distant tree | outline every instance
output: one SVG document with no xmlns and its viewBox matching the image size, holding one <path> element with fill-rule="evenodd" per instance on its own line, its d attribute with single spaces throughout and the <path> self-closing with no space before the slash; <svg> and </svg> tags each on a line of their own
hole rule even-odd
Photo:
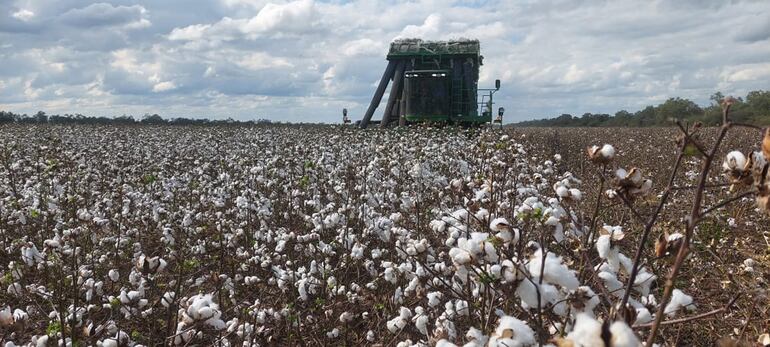
<svg viewBox="0 0 770 347">
<path fill-rule="evenodd" d="M 716 92 L 710 96 L 710 100 L 712 101 L 712 105 L 716 105 L 717 106 L 721 105 L 722 101 L 724 100 L 724 96 L 722 92 L 718 91 Z"/>
<path fill-rule="evenodd" d="M 167 124 L 167 121 L 157 114 L 149 115 L 146 114 L 141 121 L 141 123 L 146 124 L 156 124 L 154 125 L 161 124 Z"/>
<path fill-rule="evenodd" d="M 690 100 L 677 97 L 671 98 L 656 106 L 650 105 L 633 113 L 623 110 L 616 112 L 614 116 L 599 114 L 586 113 L 580 117 L 574 117 L 563 114 L 553 118 L 526 121 L 515 124 L 521 126 L 660 126 L 671 126 L 671 119 L 678 119 L 693 122 L 701 122 L 706 125 L 717 125 L 721 123 L 722 113 L 721 101 L 725 98 L 723 94 L 718 91 L 710 96 L 710 102 L 709 106 L 702 107 Z M 757 90 L 748 93 L 745 99 L 737 96 L 731 110 L 731 119 L 736 122 L 756 124 L 761 126 L 770 125 L 770 91 Z"/>
<path fill-rule="evenodd" d="M 692 119 L 703 115 L 703 109 L 690 100 L 677 97 L 675 98 L 670 98 L 662 104 L 657 107 L 656 117 L 658 121 L 657 124 L 666 124 L 671 119 Z"/>
<path fill-rule="evenodd" d="M 770 116 L 770 91 L 758 90 L 758 91 L 750 91 L 746 97 L 746 103 L 748 107 L 752 110 L 755 115 L 760 116 Z"/>
<path fill-rule="evenodd" d="M 38 123 L 47 123 L 48 121 L 48 117 L 45 112 L 41 111 L 38 111 L 35 115 L 34 117 L 34 121 Z"/>
</svg>

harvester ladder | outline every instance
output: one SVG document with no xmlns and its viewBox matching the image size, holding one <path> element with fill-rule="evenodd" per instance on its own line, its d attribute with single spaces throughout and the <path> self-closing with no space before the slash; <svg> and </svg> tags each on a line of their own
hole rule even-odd
<svg viewBox="0 0 770 347">
<path fill-rule="evenodd" d="M 463 103 L 464 105 L 463 96 L 463 90 L 464 86 L 463 79 L 459 77 L 453 75 L 452 79 L 451 94 L 451 99 L 450 118 L 463 113 Z"/>
</svg>

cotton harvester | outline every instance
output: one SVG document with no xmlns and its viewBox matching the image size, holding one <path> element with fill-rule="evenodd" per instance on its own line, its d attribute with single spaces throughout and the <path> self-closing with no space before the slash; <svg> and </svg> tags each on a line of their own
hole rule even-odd
<svg viewBox="0 0 770 347">
<path fill-rule="evenodd" d="M 496 80 L 494 89 L 478 89 L 479 71 L 483 58 L 480 54 L 480 44 L 478 40 L 444 41 L 423 41 L 419 39 L 405 39 L 392 42 L 387 56 L 388 64 L 367 110 L 359 125 L 363 129 L 371 123 L 379 123 L 382 128 L 397 123 L 403 125 L 407 123 L 432 122 L 467 125 L 477 125 L 492 122 L 493 94 L 500 89 L 500 81 Z M 371 119 L 383 96 L 391 79 L 392 83 L 382 119 L 378 122 Z M 495 122 L 502 122 L 502 107 Z M 346 111 L 344 117 L 348 120 Z"/>
</svg>

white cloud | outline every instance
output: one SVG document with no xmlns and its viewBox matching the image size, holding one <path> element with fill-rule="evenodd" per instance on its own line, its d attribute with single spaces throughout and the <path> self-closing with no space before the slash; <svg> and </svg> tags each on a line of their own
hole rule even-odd
<svg viewBox="0 0 770 347">
<path fill-rule="evenodd" d="M 26 22 L 30 20 L 35 16 L 34 12 L 27 9 L 21 9 L 13 13 L 12 12 L 12 17 L 13 17 L 19 20 Z"/>
<path fill-rule="evenodd" d="M 292 64 L 287 61 L 286 59 L 274 57 L 262 52 L 255 52 L 257 53 L 252 53 L 237 61 L 237 65 L 250 70 L 258 70 L 274 68 L 292 67 Z"/>
<path fill-rule="evenodd" d="M 163 92 L 175 89 L 178 87 L 172 82 L 170 81 L 164 81 L 155 84 L 152 89 L 152 91 L 157 93 L 159 92 Z"/>
<path fill-rule="evenodd" d="M 174 28 L 168 37 L 171 40 L 193 41 L 202 39 L 205 34 L 207 29 L 211 28 L 212 26 L 208 24 L 196 24 L 181 28 Z"/>
<path fill-rule="evenodd" d="M 266 33 L 279 30 L 283 32 L 303 32 L 308 30 L 312 27 L 316 11 L 313 0 L 298 0 L 281 5 L 277 4 L 269 3 L 262 8 L 257 15 L 246 22 L 242 29 L 246 34 L 257 34 Z"/>
<path fill-rule="evenodd" d="M 761 80 L 767 80 L 770 76 L 770 63 L 758 63 L 756 64 L 747 64 L 726 68 L 722 75 L 725 80 L 729 82 L 737 82 Z"/>
<path fill-rule="evenodd" d="M 479 86 L 490 86 L 497 77 L 504 82 L 496 101 L 510 110 L 505 120 L 519 120 L 568 113 L 611 112 L 621 109 L 633 110 L 679 95 L 704 104 L 717 89 L 729 95 L 768 87 L 770 41 L 770 2 L 737 0 L 733 3 L 608 1 L 590 0 L 575 2 L 552 0 L 533 2 L 497 1 L 395 0 L 391 1 L 221 0 L 204 2 L 136 0 L 129 5 L 63 0 L 40 7 L 27 0 L 0 2 L 0 41 L 7 49 L 0 51 L 0 80 L 5 84 L 0 93 L 0 104 L 11 111 L 33 113 L 37 111 L 118 114 L 150 111 L 164 115 L 259 116 L 310 121 L 338 121 L 340 108 L 347 107 L 354 120 L 363 113 L 386 64 L 385 55 L 393 37 L 421 37 L 427 39 L 480 38 L 484 57 Z"/>
</svg>

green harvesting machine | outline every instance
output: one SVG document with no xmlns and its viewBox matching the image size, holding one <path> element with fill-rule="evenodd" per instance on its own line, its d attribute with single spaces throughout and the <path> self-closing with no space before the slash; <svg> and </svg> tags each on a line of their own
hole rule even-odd
<svg viewBox="0 0 770 347">
<path fill-rule="evenodd" d="M 418 39 L 403 39 L 392 42 L 387 56 L 388 64 L 363 119 L 359 123 L 360 128 L 366 128 L 371 123 L 378 123 L 382 128 L 397 123 L 401 125 L 408 123 L 431 122 L 465 125 L 478 125 L 492 122 L 493 94 L 500 89 L 500 81 L 496 80 L 494 89 L 478 89 L 479 69 L 483 62 L 483 58 L 480 54 L 480 44 L 478 40 L 432 41 L 425 41 Z M 372 116 L 379 105 L 390 81 L 392 82 L 386 106 L 380 121 L 372 121 Z M 500 107 L 496 122 L 501 122 L 503 109 Z"/>
</svg>

